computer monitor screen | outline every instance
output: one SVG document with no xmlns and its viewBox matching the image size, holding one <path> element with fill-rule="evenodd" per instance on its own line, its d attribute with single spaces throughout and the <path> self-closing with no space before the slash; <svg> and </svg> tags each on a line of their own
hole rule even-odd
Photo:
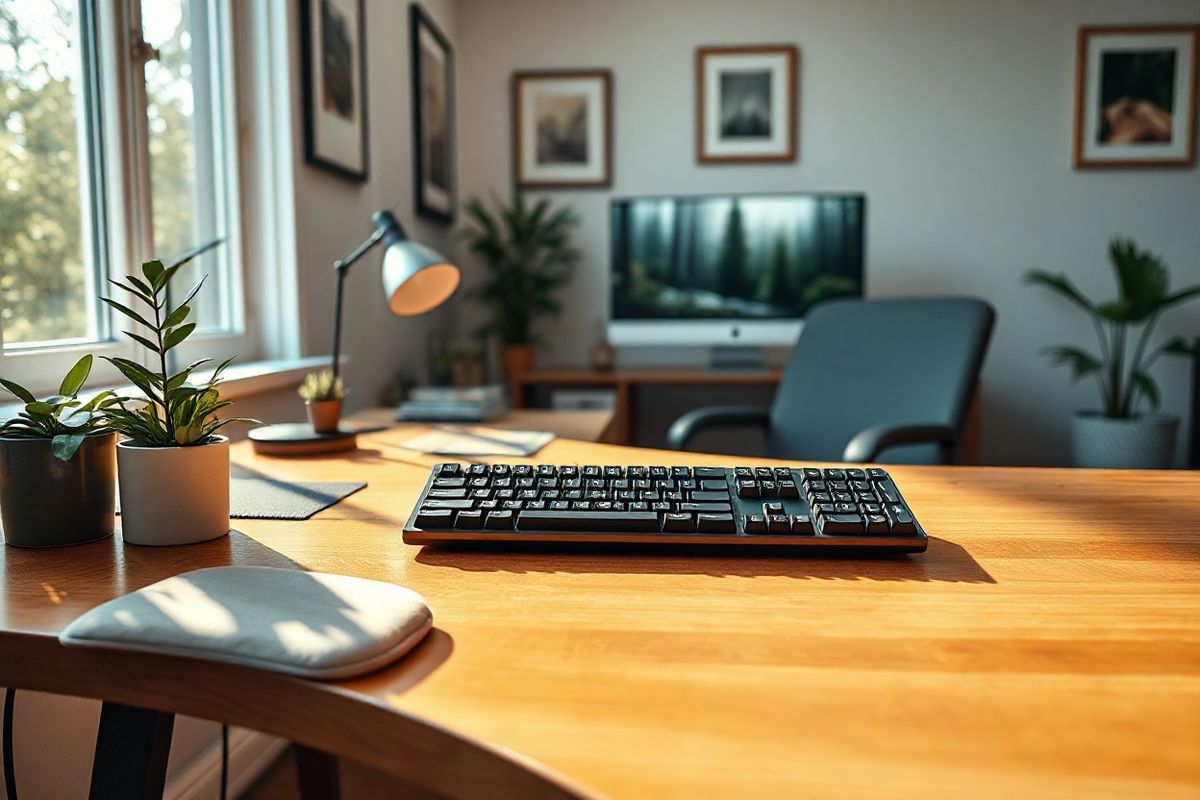
<svg viewBox="0 0 1200 800">
<path fill-rule="evenodd" d="M 665 327 L 701 344 L 740 338 L 747 344 L 769 343 L 795 335 L 798 321 L 813 304 L 830 298 L 862 295 L 865 198 L 860 195 L 773 194 L 755 195 L 617 199 L 611 203 L 612 266 L 610 335 L 619 343 L 630 343 L 641 336 L 662 341 Z M 679 323 L 707 321 L 725 324 L 683 327 Z M 676 323 L 648 327 L 644 323 Z M 769 324 L 791 321 L 792 325 Z"/>
</svg>

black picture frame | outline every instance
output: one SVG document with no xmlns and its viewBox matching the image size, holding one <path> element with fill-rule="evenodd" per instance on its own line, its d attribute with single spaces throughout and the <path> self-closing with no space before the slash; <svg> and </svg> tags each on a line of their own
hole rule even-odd
<svg viewBox="0 0 1200 800">
<path fill-rule="evenodd" d="M 455 116 L 454 58 L 453 47 L 449 40 L 424 9 L 416 2 L 410 5 L 410 51 L 411 93 L 413 128 L 413 164 L 415 207 L 419 215 L 449 224 L 454 221 L 457 190 L 455 149 L 456 141 Z M 428 34 L 440 49 L 444 68 L 443 80 L 445 92 L 443 109 L 444 131 L 442 150 L 444 161 L 442 165 L 445 179 L 444 198 L 435 197 L 429 184 L 433 165 L 426 163 L 425 143 L 432 114 L 429 109 L 424 108 L 424 79 L 421 55 L 422 30 Z"/>
<path fill-rule="evenodd" d="M 316 115 L 321 112 L 314 102 L 314 58 L 318 57 L 318 52 L 315 48 L 312 36 L 314 5 L 328 0 L 300 0 L 301 58 L 304 142 L 305 163 L 357 182 L 366 182 L 369 178 L 369 95 L 367 82 L 365 5 L 364 0 L 358 0 L 355 4 L 357 18 L 358 38 L 357 69 L 359 76 L 361 111 L 359 118 L 361 142 L 361 158 L 359 164 L 349 164 L 337 161 L 324 152 L 318 139 L 318 128 Z"/>
</svg>

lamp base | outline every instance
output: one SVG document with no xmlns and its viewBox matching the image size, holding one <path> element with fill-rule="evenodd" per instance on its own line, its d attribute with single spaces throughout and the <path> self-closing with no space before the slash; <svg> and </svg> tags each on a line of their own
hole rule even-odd
<svg viewBox="0 0 1200 800">
<path fill-rule="evenodd" d="M 285 423 L 254 428 L 249 431 L 248 436 L 256 453 L 261 455 L 284 456 L 319 455 L 347 451 L 357 449 L 357 432 L 343 428 L 333 432 L 317 433 L 309 423 Z"/>
</svg>

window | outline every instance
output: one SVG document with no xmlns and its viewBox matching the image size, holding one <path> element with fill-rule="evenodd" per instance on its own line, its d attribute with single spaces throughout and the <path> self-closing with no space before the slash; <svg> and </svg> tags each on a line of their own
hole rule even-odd
<svg viewBox="0 0 1200 800">
<path fill-rule="evenodd" d="M 205 289 L 193 307 L 198 329 L 179 355 L 255 356 L 253 338 L 245 333 L 237 215 L 237 186 L 228 3 L 199 0 L 0 0 L 0 340 L 0 374 L 29 381 L 35 389 L 50 389 L 67 362 L 85 348 L 101 354 L 141 355 L 121 333 L 130 321 L 113 315 L 97 298 L 111 290 L 106 281 L 153 257 L 167 260 L 201 242 L 220 236 L 225 243 L 189 264 L 175 281 L 180 294 L 205 275 Z M 96 370 L 98 380 L 116 380 L 116 374 Z"/>
</svg>

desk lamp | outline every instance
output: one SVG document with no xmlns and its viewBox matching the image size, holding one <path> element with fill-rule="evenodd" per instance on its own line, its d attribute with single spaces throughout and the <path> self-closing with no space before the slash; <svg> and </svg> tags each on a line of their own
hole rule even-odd
<svg viewBox="0 0 1200 800">
<path fill-rule="evenodd" d="M 334 378 L 339 377 L 344 284 L 351 267 L 382 241 L 385 247 L 381 270 L 384 295 L 393 314 L 404 317 L 421 315 L 442 305 L 456 290 L 460 281 L 460 270 L 441 254 L 409 238 L 390 210 L 379 210 L 372 215 L 374 232 L 346 257 L 335 262 L 336 283 L 331 371 Z M 259 427 L 249 433 L 257 452 L 272 454 L 307 454 L 355 449 L 356 433 L 343 429 L 328 433 L 316 433 L 307 422 Z"/>
</svg>

